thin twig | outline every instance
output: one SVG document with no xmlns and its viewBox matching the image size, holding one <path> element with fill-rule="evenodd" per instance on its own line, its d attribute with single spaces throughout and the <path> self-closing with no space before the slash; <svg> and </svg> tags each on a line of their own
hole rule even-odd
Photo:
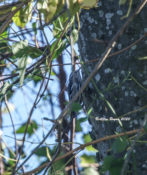
<svg viewBox="0 0 147 175">
<path fill-rule="evenodd" d="M 23 5 L 29 2 L 30 2 L 30 0 L 26 0 L 26 1 L 21 3 L 17 5 L 17 8 L 13 11 L 11 11 L 11 12 L 7 18 L 2 24 L 0 28 L 0 34 L 2 34 L 8 25 L 11 23 L 12 19 L 12 18 L 15 14 L 16 13 L 20 10 L 20 7 L 21 9 Z"/>
<path fill-rule="evenodd" d="M 49 162 L 48 163 L 46 167 L 46 169 L 43 174 L 43 175 L 47 175 L 46 174 L 49 168 L 55 160 L 59 154 L 60 152 L 61 146 L 61 142 L 59 142 L 59 144 L 53 157 L 51 161 Z"/>
<path fill-rule="evenodd" d="M 14 135 L 15 141 L 15 151 L 16 157 L 15 158 L 17 161 L 18 153 L 18 148 L 17 144 L 16 133 L 15 126 L 13 120 L 13 118 L 10 111 L 8 102 L 7 97 L 5 94 L 5 104 L 9 114 L 11 121 Z"/>
<path fill-rule="evenodd" d="M 123 52 L 128 50 L 129 49 L 143 40 L 147 37 L 147 31 L 143 36 L 128 46 L 124 48 L 109 55 L 108 58 L 113 57 L 111 56 L 115 56 Z M 30 74 L 33 70 L 41 65 L 44 59 L 42 58 L 40 59 L 41 61 L 42 62 L 38 61 L 36 62 L 28 68 L 27 68 L 25 76 L 27 76 L 29 72 Z M 60 66 L 70 66 L 73 64 L 71 63 L 58 64 L 60 63 L 56 64 L 51 64 L 51 67 Z M 98 58 L 96 58 L 88 61 L 84 61 L 82 64 L 89 64 L 95 62 L 96 62 L 100 59 Z M 19 75 L 18 73 L 11 75 L 8 77 L 1 79 L 3 81 L 10 79 Z M 7 57 L 4 57 L 2 54 L 3 59 L 2 57 L 0 60 L 1 61 L 5 59 L 8 59 L 6 58 L 8 57 L 6 54 Z M 81 64 L 81 63 L 76 62 L 75 64 Z M 6 66 L 5 64 L 2 66 Z M 12 56 L 11 54 L 8 55 Z"/>
<path fill-rule="evenodd" d="M 31 109 L 29 115 L 26 125 L 23 138 L 22 140 L 22 144 L 19 156 L 18 158 L 18 162 L 16 164 L 16 168 L 17 166 L 17 165 L 20 159 L 23 149 L 26 136 L 29 124 L 30 124 L 31 118 L 35 108 L 36 108 L 36 103 L 39 97 L 42 87 L 43 87 L 44 79 L 43 79 L 38 92 L 36 96 L 35 100 Z M 14 169 L 14 174 L 18 169 L 18 167 L 15 171 Z"/>
<path fill-rule="evenodd" d="M 74 97 L 70 102 L 60 114 L 58 118 L 58 120 L 62 120 L 66 115 L 72 104 L 81 94 L 87 86 L 91 80 L 97 72 L 100 69 L 104 62 L 108 57 L 108 56 L 115 45 L 117 40 L 118 40 L 118 39 L 123 33 L 126 28 L 133 19 L 134 17 L 138 15 L 138 14 L 142 9 L 145 5 L 147 1 L 147 0 L 146 0 L 140 4 L 134 14 L 128 18 L 128 19 L 120 29 L 115 35 L 109 43 L 108 46 L 105 51 L 103 55 L 99 60 L 94 69 L 90 74 L 83 84 L 79 91 L 79 92 L 76 93 Z"/>
<path fill-rule="evenodd" d="M 27 123 L 25 130 L 24 136 L 23 139 L 23 145 L 24 143 L 26 134 L 25 134 L 27 130 L 28 126 L 29 123 L 34 109 L 35 108 L 37 103 L 39 102 L 41 98 L 43 93 L 44 93 L 46 88 L 48 87 L 46 86 L 45 88 L 42 94 L 41 94 L 39 99 L 38 99 L 42 84 L 41 84 L 40 89 L 37 95 L 34 103 L 30 112 L 30 113 Z M 51 129 L 41 142 L 32 152 L 21 164 L 17 169 L 16 172 L 21 168 L 24 164 L 34 153 L 43 143 L 51 133 L 52 131 Z M 67 24 L 66 22 L 65 27 L 60 37 L 57 41 L 52 52 L 50 57 L 48 58 L 50 58 L 48 62 L 48 66 L 51 65 L 52 59 L 53 56 L 56 49 L 56 47 L 62 38 L 66 30 L 68 23 Z M 54 130 L 55 128 L 56 127 L 51 128 Z M 45 81 L 43 79 L 42 83 Z M 50 72 L 49 75 L 50 77 Z M 54 126 L 56 126 L 55 124 Z M 51 69 L 50 70 L 51 72 Z"/>
<path fill-rule="evenodd" d="M 116 134 L 108 136 L 106 136 L 102 138 L 89 142 L 85 144 L 82 144 L 78 147 L 73 150 L 72 150 L 61 156 L 55 159 L 53 163 L 54 163 L 67 157 L 70 155 L 74 154 L 72 153 L 76 153 L 76 152 L 84 149 L 88 146 L 92 145 L 105 141 L 112 139 L 116 139 L 115 138 L 127 135 L 131 135 L 137 133 L 138 131 L 143 132 L 144 132 L 144 129 L 135 129 L 137 130 L 133 130 L 121 133 L 116 135 Z M 48 163 L 45 163 L 40 166 L 31 171 L 27 172 L 26 172 L 22 175 L 30 175 L 34 173 L 36 173 L 47 166 Z"/>
<path fill-rule="evenodd" d="M 100 68 L 104 62 L 108 57 L 108 56 L 110 53 L 113 47 L 115 46 L 116 42 L 118 39 L 123 33 L 126 28 L 129 24 L 134 18 L 134 17 L 138 15 L 141 10 L 142 10 L 145 5 L 147 1 L 147 0 L 146 0 L 142 2 L 138 7 L 134 14 L 128 18 L 128 19 L 120 29 L 115 35 L 109 43 L 108 46 L 105 51 L 103 55 L 99 60 L 94 69 L 86 80 L 83 84 L 79 91 L 79 92 L 76 93 L 74 97 L 70 102 L 60 114 L 57 120 L 59 121 L 59 124 L 62 120 L 64 116 L 65 117 L 72 104 L 78 97 L 79 96 L 80 96 L 83 91 L 87 86 L 90 81 L 94 76 Z M 54 124 L 50 131 L 49 131 L 45 137 L 37 147 L 32 151 L 31 155 L 29 155 L 25 161 L 18 167 L 21 168 L 24 164 L 33 154 L 46 139 L 52 132 L 56 127 L 56 125 Z"/>
<path fill-rule="evenodd" d="M 142 135 L 142 128 L 145 128 L 144 127 L 147 122 L 147 116 L 145 116 L 144 121 L 142 124 L 140 128 L 141 128 L 139 131 L 138 129 L 138 131 L 135 138 L 132 143 L 126 154 L 126 157 L 121 171 L 121 175 L 124 175 L 127 168 L 128 163 L 130 159 L 131 154 L 134 148 L 136 143 L 141 136 Z"/>
<path fill-rule="evenodd" d="M 73 148 L 74 137 L 75 135 L 76 119 L 75 112 L 71 112 L 70 117 L 71 122 L 70 123 L 71 127 L 70 132 L 70 142 L 71 142 L 70 146 L 70 150 L 74 149 Z M 72 68 L 72 72 L 75 72 L 75 57 L 74 46 L 73 37 L 70 31 L 70 42 L 71 52 Z M 67 173 L 69 174 L 67 175 L 72 175 L 72 168 L 73 170 L 74 175 L 77 175 L 76 159 L 77 158 L 73 155 L 72 155 L 73 159 L 69 162 L 67 166 L 71 167 L 69 166 L 73 167 L 69 169 Z M 66 0 L 66 4 L 67 8 L 68 19 L 69 21 L 71 20 L 70 9 L 70 4 L 69 0 Z M 75 80 L 75 76 L 73 76 L 73 83 L 75 82 L 76 84 Z M 72 90 L 76 92 L 76 89 L 74 89 Z M 73 75 L 75 75 L 74 73 Z"/>
</svg>

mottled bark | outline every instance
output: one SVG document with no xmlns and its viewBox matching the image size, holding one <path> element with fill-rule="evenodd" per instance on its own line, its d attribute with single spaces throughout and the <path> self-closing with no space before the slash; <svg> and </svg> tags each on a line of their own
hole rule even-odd
<svg viewBox="0 0 147 175">
<path fill-rule="evenodd" d="M 110 119 L 110 117 L 117 118 L 122 115 L 140 108 L 147 104 L 147 68 L 146 59 L 139 59 L 147 55 L 147 41 L 145 37 L 140 41 L 129 49 L 117 55 L 108 58 L 98 72 L 84 92 L 85 98 L 84 100 L 86 111 L 92 107 L 93 111 L 89 119 L 89 121 L 92 126 L 91 136 L 94 140 L 108 135 L 115 134 L 115 132 L 121 132 L 138 128 L 140 127 L 144 119 L 145 115 L 147 115 L 147 110 L 143 108 L 142 110 L 128 115 L 123 118 L 129 120 L 121 120 L 123 127 L 121 127 L 118 121 L 111 121 L 113 120 L 103 121 L 106 119 Z M 91 61 L 101 56 L 103 53 L 108 43 L 128 18 L 121 19 L 127 12 L 129 4 L 127 2 L 124 6 L 119 6 L 118 1 L 99 1 L 99 7 L 91 10 L 83 10 L 80 16 L 81 28 L 78 42 L 80 55 L 83 61 Z M 133 43 L 137 40 L 144 36 L 147 31 L 147 25 L 146 21 L 147 17 L 147 7 L 144 7 L 140 14 L 132 21 L 118 41 L 112 53 L 119 51 Z M 145 175 L 147 172 L 147 151 L 144 149 L 147 145 L 146 143 L 136 143 L 134 152 L 136 161 L 137 170 L 134 170 L 139 174 Z M 112 141 L 109 141 L 100 143 L 94 146 L 99 150 L 99 156 L 96 157 L 98 161 L 102 160 L 107 155 L 112 145 Z M 95 61 L 85 65 L 83 69 L 83 79 L 85 79 L 95 66 Z M 131 9 L 131 14 L 135 11 L 140 2 L 134 0 Z M 140 139 L 144 141 L 147 137 L 145 136 Z"/>
</svg>

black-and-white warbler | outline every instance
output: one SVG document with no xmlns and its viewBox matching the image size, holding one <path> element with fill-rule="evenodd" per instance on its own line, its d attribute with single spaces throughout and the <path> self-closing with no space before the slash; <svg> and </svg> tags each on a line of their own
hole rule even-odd
<svg viewBox="0 0 147 175">
<path fill-rule="evenodd" d="M 70 75 L 69 77 L 69 81 L 67 90 L 68 92 L 69 100 L 71 100 L 79 90 L 81 88 L 82 80 L 80 72 L 80 69 L 73 71 Z M 76 101 L 77 103 L 81 104 L 82 96 L 81 94 Z"/>
</svg>

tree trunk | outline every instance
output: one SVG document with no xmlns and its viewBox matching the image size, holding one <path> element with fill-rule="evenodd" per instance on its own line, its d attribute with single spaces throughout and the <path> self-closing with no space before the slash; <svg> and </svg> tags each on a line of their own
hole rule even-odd
<svg viewBox="0 0 147 175">
<path fill-rule="evenodd" d="M 128 26 L 117 42 L 115 47 L 112 52 L 113 53 L 119 51 L 133 43 L 132 47 L 114 56 L 108 58 L 97 73 L 84 92 L 84 103 L 87 110 L 91 108 L 93 109 L 91 116 L 89 117 L 89 121 L 92 126 L 91 135 L 92 139 L 96 139 L 119 132 L 136 129 L 141 127 L 147 112 L 145 106 L 147 103 L 147 66 L 145 57 L 147 53 L 147 41 L 144 36 L 147 31 L 147 25 L 146 21 L 147 17 L 147 7 L 144 7 L 143 9 Z M 93 70 L 96 63 L 94 58 L 98 58 L 103 54 L 108 43 L 125 22 L 127 18 L 120 19 L 125 15 L 126 15 L 131 1 L 127 1 L 125 4 L 120 6 L 118 1 L 100 1 L 98 7 L 90 10 L 82 10 L 80 17 L 80 22 L 81 28 L 78 42 L 80 55 L 82 60 L 89 63 L 84 65 L 82 68 L 83 76 L 83 80 L 85 80 L 89 73 Z M 146 175 L 147 171 L 147 152 L 145 148 L 147 144 L 142 142 L 140 142 L 135 144 L 134 152 L 136 164 L 136 170 L 131 169 L 131 174 L 139 174 Z M 97 160 L 100 161 L 110 153 L 111 147 L 114 140 L 103 142 L 93 146 L 99 150 L 99 154 L 97 156 Z M 134 12 L 141 1 L 133 0 L 130 15 Z M 129 112 L 132 112 L 125 116 L 120 120 L 113 120 Z M 137 43 L 134 42 L 142 37 L 142 40 Z M 145 135 L 141 139 L 142 141 L 147 138 Z"/>
</svg>

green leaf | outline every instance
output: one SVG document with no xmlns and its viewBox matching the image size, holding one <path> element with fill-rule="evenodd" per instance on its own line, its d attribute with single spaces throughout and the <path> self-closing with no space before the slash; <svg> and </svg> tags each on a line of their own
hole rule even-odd
<svg viewBox="0 0 147 175">
<path fill-rule="evenodd" d="M 47 157 L 47 151 L 46 146 L 43 146 L 38 149 L 37 148 L 37 152 L 36 150 L 34 154 L 40 157 Z"/>
<path fill-rule="evenodd" d="M 92 8 L 97 7 L 97 4 L 98 0 L 82 0 L 81 3 L 81 8 L 88 9 Z"/>
<path fill-rule="evenodd" d="M 28 60 L 30 57 L 34 58 L 38 57 L 43 53 L 40 50 L 34 47 L 28 46 L 28 41 L 26 40 L 22 41 L 21 41 L 13 44 L 12 47 L 12 51 L 14 55 L 14 56 L 19 58 L 18 61 L 18 65 L 20 80 L 20 86 L 24 85 L 23 84 L 24 79 L 25 75 L 26 68 L 28 63 L 29 63 Z"/>
<path fill-rule="evenodd" d="M 63 24 L 64 22 L 64 20 L 62 16 L 58 17 L 53 23 L 54 27 L 53 28 L 53 34 L 55 38 L 59 39 L 63 30 L 64 30 Z"/>
<path fill-rule="evenodd" d="M 18 57 L 26 56 L 27 52 L 26 54 L 25 49 L 28 45 L 28 41 L 26 40 L 22 41 L 21 41 L 13 44 L 12 47 L 12 51 L 15 56 Z"/>
<path fill-rule="evenodd" d="M 9 156 L 10 160 L 9 158 L 7 161 L 9 165 L 10 168 L 11 166 L 11 168 L 15 165 L 15 161 L 11 160 L 12 159 L 16 160 L 15 159 L 15 154 L 11 152 L 12 151 L 8 149 Z"/>
<path fill-rule="evenodd" d="M 85 168 L 84 171 L 82 171 L 81 175 L 100 175 L 96 169 L 97 168 L 91 167 L 87 167 L 89 168 Z"/>
<path fill-rule="evenodd" d="M 28 126 L 27 132 L 30 138 L 30 136 L 35 132 L 33 131 L 38 129 L 38 126 L 36 122 L 35 121 L 31 121 L 29 125 Z M 17 134 L 20 134 L 25 132 L 26 124 L 25 122 L 23 125 L 22 123 L 22 126 L 18 129 L 16 131 Z"/>
<path fill-rule="evenodd" d="M 55 38 L 60 38 L 58 37 L 62 34 L 60 33 L 64 31 L 63 30 L 66 32 L 67 32 L 72 29 L 70 28 L 73 26 L 75 19 L 75 15 L 80 9 L 80 5 L 78 1 L 69 1 L 69 10 L 68 12 L 66 11 L 62 14 L 54 21 L 53 22 L 54 25 L 53 30 L 53 34 Z M 78 35 L 76 35 L 76 31 L 77 33 L 76 29 L 73 33 L 73 37 L 75 42 L 76 42 Z M 59 9 L 58 12 L 62 11 L 59 8 L 62 5 L 58 5 L 58 9 Z M 69 13 L 70 15 L 70 21 L 69 18 Z M 65 30 L 65 26 L 66 24 L 66 28 Z M 60 8 L 63 9 L 63 8 L 64 7 Z M 68 25 L 67 23 L 68 21 Z M 64 2 L 65 4 L 65 1 Z"/>
<path fill-rule="evenodd" d="M 92 114 L 93 108 L 90 108 L 87 113 L 88 116 L 90 116 L 91 112 Z"/>
<path fill-rule="evenodd" d="M 119 158 L 116 158 L 110 155 L 111 156 L 108 156 L 104 158 L 104 162 L 102 168 L 102 169 L 104 172 L 109 170 L 110 174 L 111 175 L 116 175 L 120 174 L 123 164 L 124 160 L 123 162 L 123 159 Z"/>
<path fill-rule="evenodd" d="M 52 60 L 56 58 L 65 50 L 66 46 L 66 42 L 63 40 L 61 40 L 56 46 L 56 44 L 58 41 L 57 40 L 53 42 L 51 46 L 51 50 L 50 48 L 51 52 L 51 54 L 54 54 L 52 56 Z M 54 53 L 52 53 L 53 51 Z"/>
<path fill-rule="evenodd" d="M 147 56 L 142 57 L 138 58 L 138 60 L 147 60 Z"/>
<path fill-rule="evenodd" d="M 98 152 L 98 150 L 97 150 L 91 145 L 89 146 L 87 146 L 86 149 L 87 151 Z"/>
<path fill-rule="evenodd" d="M 126 137 L 120 137 L 116 139 L 115 140 L 112 145 L 112 149 L 114 153 L 119 153 L 125 150 L 128 145 L 128 141 Z"/>
<path fill-rule="evenodd" d="M 79 118 L 76 122 L 76 132 L 81 132 L 82 131 L 81 122 L 80 123 Z"/>
<path fill-rule="evenodd" d="M 8 153 L 10 158 L 13 159 L 15 159 L 15 154 L 11 149 L 9 150 L 8 148 Z"/>
<path fill-rule="evenodd" d="M 57 74 L 52 70 L 51 71 L 51 75 L 54 76 Z"/>
<path fill-rule="evenodd" d="M 8 82 L 4 83 L 4 84 L 0 89 L 0 101 L 1 101 L 6 93 L 7 89 L 11 86 L 9 82 Z M 8 98 L 9 98 L 9 97 L 8 96 Z"/>
<path fill-rule="evenodd" d="M 115 110 L 108 100 L 105 99 L 106 102 L 108 106 L 114 115 L 116 115 L 116 111 Z"/>
<path fill-rule="evenodd" d="M 114 157 L 112 156 L 108 156 L 104 158 L 104 163 L 102 169 L 105 171 L 109 170 L 111 166 L 114 159 Z"/>
<path fill-rule="evenodd" d="M 88 120 L 88 117 L 81 117 L 83 118 L 79 118 L 79 121 L 82 123 Z"/>
<path fill-rule="evenodd" d="M 49 0 L 41 1 L 43 0 L 38 0 L 37 7 L 37 8 L 41 14 L 42 13 L 44 16 L 46 24 L 47 23 L 53 18 L 56 13 L 57 9 L 58 1 L 53 0 Z"/>
<path fill-rule="evenodd" d="M 75 112 L 80 112 L 78 111 L 82 109 L 82 108 L 80 104 L 75 102 L 73 102 L 71 108 L 72 111 Z"/>
<path fill-rule="evenodd" d="M 27 46 L 29 47 L 26 47 L 24 51 L 28 54 L 27 55 L 31 57 L 31 58 L 35 58 L 40 57 L 43 53 L 41 50 L 35 47 Z"/>
<path fill-rule="evenodd" d="M 65 169 L 66 164 L 64 163 L 66 162 L 65 159 L 62 159 L 58 161 L 53 164 L 52 166 L 54 170 L 54 174 L 58 175 L 62 175 L 63 174 L 64 175 L 64 173 L 63 173 Z M 48 149 L 50 151 L 50 155 L 53 156 L 54 156 L 57 148 L 57 146 L 54 146 L 53 149 L 50 150 Z M 64 155 L 65 153 L 66 152 L 62 153 L 64 152 L 60 152 L 60 154 L 58 156 Z M 47 174 L 52 175 L 53 171 L 52 173 L 52 169 L 51 172 L 50 172 Z"/>
<path fill-rule="evenodd" d="M 53 156 L 55 152 L 57 147 L 55 145 L 51 150 L 50 148 L 46 146 L 41 146 L 43 147 L 38 148 L 35 152 L 34 154 L 40 157 L 48 157 L 49 155 L 50 159 L 52 155 Z"/>
<path fill-rule="evenodd" d="M 15 56 L 15 57 L 19 57 L 21 58 L 23 56 L 28 56 L 32 58 L 36 58 L 42 55 L 42 51 L 39 49 L 35 47 L 29 46 L 28 45 L 28 41 L 26 40 L 22 41 L 21 41 L 13 44 L 12 47 L 12 51 Z"/>
<path fill-rule="evenodd" d="M 76 124 L 76 132 L 81 132 L 82 130 L 81 123 L 87 121 L 87 117 L 83 117 L 85 118 L 81 118 L 77 119 Z"/>
<path fill-rule="evenodd" d="M 1 42 L 5 43 L 9 42 L 8 41 L 4 39 L 8 38 L 8 31 L 6 30 L 1 34 L 0 35 L 0 43 L 3 43 Z"/>
<path fill-rule="evenodd" d="M 7 5 L 7 3 L 4 4 L 6 5 L 2 5 L 1 3 L 0 8 L 0 16 L 5 18 L 1 18 L 1 22 L 2 21 L 6 19 L 6 15 L 10 13 L 11 13 L 12 9 L 12 5 Z M 4 1 L 5 0 L 0 0 L 0 2 Z"/>
<path fill-rule="evenodd" d="M 87 143 L 92 141 L 91 136 L 90 138 L 90 134 L 86 134 L 83 136 L 84 142 L 85 143 Z M 97 152 L 97 150 L 91 145 L 89 146 L 87 146 L 86 149 L 88 151 L 92 151 Z"/>
<path fill-rule="evenodd" d="M 83 137 L 85 143 L 87 143 L 91 141 L 92 140 L 90 136 L 90 134 L 85 134 Z"/>
<path fill-rule="evenodd" d="M 125 0 L 119 0 L 119 5 L 123 5 L 128 1 Z"/>
<path fill-rule="evenodd" d="M 0 53 L 3 53 L 4 55 L 8 53 L 9 53 L 10 49 L 8 45 L 8 39 L 7 41 L 8 35 L 8 31 L 6 30 L 1 34 L 0 35 Z M 0 61 L 0 64 L 5 63 L 2 61 Z"/>
<path fill-rule="evenodd" d="M 20 9 L 21 10 L 17 11 L 17 14 L 16 12 L 12 19 L 15 24 L 20 27 L 24 28 L 27 23 L 31 20 L 32 16 L 32 1 L 28 3 L 25 7 Z M 15 7 L 12 9 L 14 10 L 17 8 Z"/>
<path fill-rule="evenodd" d="M 22 57 L 22 58 L 18 60 L 18 64 L 19 72 L 20 79 L 19 83 L 20 81 L 20 86 L 24 85 L 23 84 L 24 79 L 25 75 L 26 68 L 27 64 L 28 57 Z"/>
<path fill-rule="evenodd" d="M 33 77 L 31 75 L 31 78 L 33 78 L 34 82 L 34 86 L 35 85 L 43 79 L 39 76 L 35 75 Z"/>
<path fill-rule="evenodd" d="M 3 83 L 5 84 L 3 85 L 1 90 L 0 95 L 5 95 L 6 92 L 10 85 L 10 83 L 9 82 L 5 82 L 7 83 Z"/>
<path fill-rule="evenodd" d="M 81 164 L 92 164 L 96 162 L 95 156 L 83 154 L 80 158 L 81 160 Z"/>
<path fill-rule="evenodd" d="M 47 1 L 38 0 L 37 7 L 37 8 L 39 12 L 39 13 L 43 14 L 43 16 L 45 20 L 46 23 L 50 22 L 53 18 L 53 17 L 57 15 L 61 12 L 65 5 L 65 1 L 57 0 L 45 0 Z M 76 1 L 69 1 L 69 12 L 71 17 L 75 15 L 78 11 L 80 8 L 80 6 L 78 2 Z M 63 26 L 64 26 L 66 21 L 68 21 L 65 19 L 69 18 L 67 11 L 64 12 L 64 13 L 60 15 L 64 20 Z"/>
<path fill-rule="evenodd" d="M 75 44 L 78 40 L 78 31 L 79 30 L 76 29 L 72 30 L 72 34 L 71 32 L 73 39 L 73 41 Z"/>
<path fill-rule="evenodd" d="M 32 24 L 32 28 L 35 33 L 35 35 L 37 35 L 37 31 L 36 22 L 33 22 Z"/>
</svg>

